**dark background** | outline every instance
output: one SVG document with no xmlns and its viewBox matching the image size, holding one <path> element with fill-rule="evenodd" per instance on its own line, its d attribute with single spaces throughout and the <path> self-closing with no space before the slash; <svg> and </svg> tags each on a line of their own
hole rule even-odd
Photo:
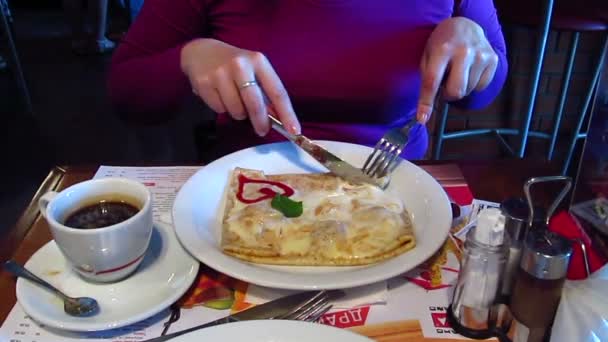
<svg viewBox="0 0 608 342">
<path fill-rule="evenodd" d="M 105 87 L 105 76 L 111 56 L 77 56 L 72 53 L 68 27 L 62 13 L 59 1 L 10 1 L 13 16 L 17 47 L 32 100 L 33 112 L 25 112 L 12 72 L 0 69 L 0 154 L 2 162 L 0 169 L 0 233 L 12 226 L 42 180 L 53 165 L 80 164 L 96 164 L 100 163 L 122 165 L 145 162 L 154 163 L 194 163 L 198 158 L 194 144 L 194 126 L 210 120 L 210 114 L 202 108 L 187 111 L 160 125 L 148 126 L 134 126 L 121 121 L 109 105 Z M 128 28 L 127 15 L 117 3 L 111 3 L 109 30 L 112 36 L 118 36 Z M 0 30 L 0 55 L 6 58 L 8 53 L 5 37 Z"/>
</svg>

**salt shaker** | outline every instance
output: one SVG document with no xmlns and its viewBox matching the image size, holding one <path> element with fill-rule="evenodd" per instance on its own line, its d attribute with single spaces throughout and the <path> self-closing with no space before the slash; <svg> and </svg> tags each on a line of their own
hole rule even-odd
<svg viewBox="0 0 608 342">
<path fill-rule="evenodd" d="M 552 323 L 559 303 L 572 251 L 571 242 L 566 238 L 544 229 L 532 229 L 527 234 L 518 271 L 512 293 L 510 307 L 513 318 L 508 334 L 513 342 L 540 342 L 544 341 Z"/>
<path fill-rule="evenodd" d="M 505 218 L 497 208 L 489 208 L 480 212 L 476 226 L 469 231 L 466 238 L 462 263 L 451 306 L 448 310 L 449 319 L 452 326 L 458 333 L 471 338 L 487 338 L 493 336 L 493 314 L 492 310 L 496 299 L 500 291 L 500 287 L 503 270 L 506 263 L 508 250 L 507 246 L 504 242 L 504 228 Z"/>
</svg>

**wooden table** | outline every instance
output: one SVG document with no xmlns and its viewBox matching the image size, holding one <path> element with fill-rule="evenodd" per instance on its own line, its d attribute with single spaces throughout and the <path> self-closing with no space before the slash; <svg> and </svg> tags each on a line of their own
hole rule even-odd
<svg viewBox="0 0 608 342">
<path fill-rule="evenodd" d="M 441 184 L 468 184 L 475 198 L 499 202 L 509 197 L 516 196 L 523 196 L 522 186 L 526 179 L 533 176 L 540 176 L 557 174 L 557 168 L 552 165 L 544 163 L 536 163 L 532 164 L 528 161 L 518 160 L 502 160 L 498 161 L 459 162 L 448 165 L 444 162 L 423 162 L 417 163 L 433 175 Z M 20 263 L 25 263 L 35 251 L 52 239 L 46 221 L 40 217 L 37 207 L 38 198 L 47 191 L 60 190 L 75 183 L 92 178 L 98 166 L 78 166 L 76 167 L 57 167 L 52 170 L 44 181 L 12 231 L 0 240 L 0 263 L 12 258 Z M 16 302 L 15 291 L 15 280 L 3 270 L 0 273 L 0 321 L 4 321 Z"/>
</svg>

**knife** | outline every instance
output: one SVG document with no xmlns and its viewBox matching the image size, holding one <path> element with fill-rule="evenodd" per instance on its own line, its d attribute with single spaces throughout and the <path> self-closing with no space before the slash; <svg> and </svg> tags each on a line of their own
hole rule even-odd
<svg viewBox="0 0 608 342">
<path fill-rule="evenodd" d="M 250 320 L 255 320 L 272 319 L 286 314 L 291 312 L 323 292 L 327 293 L 330 300 L 334 300 L 343 296 L 345 292 L 338 290 L 332 290 L 330 291 L 310 291 L 293 294 L 262 304 L 253 307 L 223 318 L 173 333 L 143 341 L 141 342 L 164 342 L 181 335 L 197 330 L 222 324 Z"/>
<path fill-rule="evenodd" d="M 388 177 L 374 178 L 367 175 L 357 168 L 312 141 L 303 135 L 295 135 L 287 131 L 281 122 L 275 116 L 268 114 L 273 129 L 294 143 L 301 148 L 334 174 L 347 180 L 356 183 L 367 183 L 375 185 L 381 188 L 385 188 L 388 183 Z"/>
</svg>

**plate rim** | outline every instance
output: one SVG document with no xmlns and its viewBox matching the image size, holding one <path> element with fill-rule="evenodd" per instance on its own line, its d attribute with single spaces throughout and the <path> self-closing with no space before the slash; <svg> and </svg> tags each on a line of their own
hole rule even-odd
<svg viewBox="0 0 608 342">
<path fill-rule="evenodd" d="M 187 251 L 178 239 L 174 228 L 166 223 L 154 222 L 155 226 L 162 225 L 175 240 L 172 245 L 182 248 L 186 256 L 192 259 L 191 271 L 187 273 L 187 277 L 183 287 L 171 292 L 172 296 L 167 296 L 164 301 L 160 302 L 151 309 L 142 312 L 127 319 L 95 323 L 86 322 L 72 323 L 68 323 L 39 314 L 29 306 L 22 304 L 25 302 L 20 298 L 25 295 L 23 286 L 25 280 L 20 277 L 17 279 L 15 292 L 16 292 L 17 303 L 21 306 L 25 313 L 36 322 L 52 328 L 64 331 L 83 332 L 92 332 L 117 329 L 123 327 L 142 321 L 155 315 L 166 309 L 188 291 L 198 274 L 200 267 L 200 262 Z M 53 238 L 44 245 L 35 251 L 25 264 L 26 268 L 34 256 L 46 249 L 50 249 L 54 245 L 61 258 L 65 259 Z M 122 281 L 128 281 L 128 278 Z"/>
<path fill-rule="evenodd" d="M 206 257 L 202 256 L 186 237 L 180 234 L 181 230 L 176 223 L 181 220 L 175 216 L 181 199 L 184 196 L 189 184 L 194 182 L 194 180 L 199 173 L 204 172 L 205 168 L 219 161 L 224 158 L 231 157 L 247 151 L 251 151 L 257 148 L 270 150 L 274 147 L 282 145 L 290 145 L 290 141 L 264 144 L 253 146 L 236 151 L 219 158 L 202 167 L 185 182 L 176 196 L 171 213 L 177 238 L 183 246 L 193 257 L 209 267 L 219 272 L 240 280 L 259 286 L 289 290 L 321 290 L 344 289 L 367 285 L 395 277 L 408 271 L 405 269 L 396 269 L 391 272 L 383 272 L 386 274 L 367 278 L 356 281 L 340 282 L 333 285 L 307 285 L 295 284 L 288 282 L 281 282 L 276 280 L 256 278 L 241 274 L 226 267 L 218 266 L 218 263 L 209 263 Z M 440 191 L 443 203 L 445 203 L 445 208 L 450 212 L 449 198 L 446 192 L 436 179 L 425 170 L 408 160 L 402 159 L 401 162 L 405 163 L 423 173 L 437 186 Z M 333 144 L 343 145 L 347 147 L 366 148 L 371 152 L 373 148 L 363 145 L 337 141 L 325 140 L 313 140 L 322 145 L 326 143 Z M 426 260 L 432 256 L 442 245 L 448 237 L 451 226 L 451 219 L 447 217 L 445 232 L 445 236 L 435 250 L 426 252 L 423 259 Z"/>
</svg>

